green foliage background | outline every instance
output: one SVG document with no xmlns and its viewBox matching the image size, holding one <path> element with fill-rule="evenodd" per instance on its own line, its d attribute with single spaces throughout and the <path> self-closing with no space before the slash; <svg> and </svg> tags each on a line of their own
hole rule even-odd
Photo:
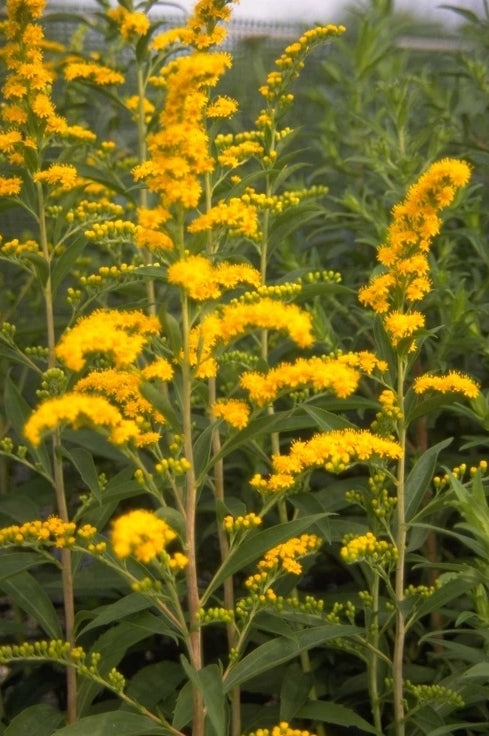
<svg viewBox="0 0 489 736">
<path fill-rule="evenodd" d="M 452 405 L 449 410 L 435 399 L 422 405 L 410 435 L 412 495 L 429 499 L 411 540 L 411 585 L 431 584 L 435 571 L 449 581 L 421 605 L 407 647 L 407 676 L 414 685 L 429 683 L 454 689 L 466 702 L 457 712 L 443 697 L 420 704 L 410 727 L 409 736 L 486 733 L 487 729 L 489 604 L 487 596 L 488 537 L 481 526 L 488 511 L 483 480 L 476 486 L 478 514 L 465 486 L 455 478 L 453 504 L 429 500 L 431 476 L 442 467 L 477 465 L 486 456 L 488 439 L 489 301 L 489 14 L 480 19 L 465 10 L 449 51 L 433 51 L 404 47 L 401 37 L 424 38 L 429 30 L 394 14 L 391 2 L 371 0 L 349 18 L 347 35 L 314 54 L 295 88 L 296 100 L 286 120 L 294 130 L 293 156 L 285 162 L 293 186 L 327 185 L 329 194 L 276 225 L 270 271 L 271 281 L 293 280 L 310 272 L 341 271 L 342 285 L 316 281 L 305 287 L 301 297 L 312 311 L 319 340 L 317 351 L 373 349 L 374 318 L 358 305 L 357 288 L 368 281 L 394 205 L 431 161 L 447 156 L 466 159 L 473 167 L 472 184 L 459 195 L 455 214 L 448 217 L 431 257 L 433 291 L 423 307 L 436 339 L 425 342 L 414 371 L 455 368 L 479 378 L 483 395 L 469 405 Z M 243 728 L 246 732 L 284 720 L 318 724 L 324 736 L 374 733 L 363 666 L 354 650 L 326 645 L 359 624 L 352 618 L 310 629 L 296 629 L 293 613 L 281 617 L 264 611 L 228 687 L 243 683 Z M 116 666 L 129 682 L 128 693 L 147 708 L 174 713 L 174 726 L 187 727 L 190 697 L 178 646 L 147 600 L 135 593 L 122 598 L 120 579 L 104 566 L 75 554 L 78 635 L 86 650 L 103 652 L 104 676 Z M 165 732 L 139 715 L 119 709 L 119 700 L 89 679 L 80 686 L 81 724 L 63 728 L 64 669 L 61 664 L 16 662 L 3 668 L 1 733 L 7 736 L 26 734 L 80 736 L 113 733 L 128 736 Z M 339 479 L 317 470 L 311 480 L 312 493 L 299 493 L 291 498 L 298 533 L 304 518 L 321 530 L 328 542 L 298 584 L 300 592 L 323 600 L 326 609 L 352 601 L 357 605 L 364 580 L 359 569 L 343 565 L 338 553 L 344 534 L 367 530 L 365 511 L 345 500 L 345 490 L 366 487 L 367 476 L 356 468 Z M 241 441 L 228 457 L 227 508 L 237 512 L 254 507 L 254 496 L 247 482 L 254 472 L 266 472 L 265 438 L 279 421 L 283 444 L 321 429 L 371 421 L 378 407 L 367 385 L 347 403 L 332 398 L 284 397 L 278 418 L 265 418 L 254 442 Z M 1 553 L 0 577 L 3 611 L 0 633 L 5 642 L 61 637 L 61 586 L 57 567 L 32 552 L 8 550 Z M 93 433 L 66 431 L 66 484 L 73 513 L 91 496 L 84 519 L 103 529 L 115 512 L 138 504 L 142 491 L 121 453 Z M 0 458 L 0 523 L 3 527 L 55 512 L 50 480 L 35 471 L 48 462 L 41 448 L 30 465 L 14 458 L 5 443 Z M 0 381 L 4 398 L 0 418 L 1 436 L 22 445 L 22 426 L 36 402 L 36 385 L 27 363 L 17 362 L 6 331 L 0 346 Z M 15 266 L 2 260 L 0 275 L 0 313 L 4 322 L 16 322 L 16 341 L 22 348 L 38 344 L 44 328 L 36 289 Z M 280 49 L 250 38 L 236 48 L 234 67 L 221 88 L 241 101 L 241 117 L 231 123 L 237 130 L 248 127 L 260 105 L 254 93 Z M 59 92 L 68 116 L 86 117 L 98 135 L 116 135 L 120 160 L 131 159 L 133 142 L 127 136 L 123 112 L 95 90 L 89 114 L 76 87 Z M 211 626 L 204 640 L 210 663 L 201 686 L 209 700 L 213 733 L 220 733 L 224 693 L 215 694 L 217 663 L 227 649 L 223 630 Z M 212 576 L 219 554 L 212 494 L 207 488 L 199 504 L 199 560 L 206 582 Z M 93 298 L 95 304 L 135 306 L 145 298 L 140 283 L 126 283 Z M 2 233 L 19 232 L 19 215 L 1 204 Z M 113 262 L 114 253 L 89 252 L 90 268 Z M 233 571 L 244 578 L 254 557 L 242 553 Z M 71 317 L 60 290 L 56 314 L 63 326 Z M 70 286 L 73 260 L 59 270 L 60 285 Z M 306 648 L 310 653 L 310 671 L 304 673 L 297 660 Z M 205 438 L 195 452 L 204 467 L 209 449 Z M 263 551 L 281 537 L 278 517 Z M 284 346 L 272 344 L 272 361 L 284 357 Z M 110 478 L 101 495 L 99 480 L 101 472 Z M 281 593 L 289 593 L 293 584 L 286 579 Z M 56 37 L 56 23 L 49 21 L 48 32 Z M 125 186 L 115 170 L 113 185 Z M 229 383 L 234 380 L 233 365 L 228 366 Z M 27 235 L 30 225 L 28 219 L 20 225 Z M 308 699 L 313 686 L 318 700 Z M 114 255 L 123 261 L 123 248 Z"/>
</svg>

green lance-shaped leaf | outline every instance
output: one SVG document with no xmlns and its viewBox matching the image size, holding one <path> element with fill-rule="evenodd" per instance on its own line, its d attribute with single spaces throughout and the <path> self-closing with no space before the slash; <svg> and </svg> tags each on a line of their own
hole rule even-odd
<svg viewBox="0 0 489 736">
<path fill-rule="evenodd" d="M 3 736 L 26 736 L 26 734 L 35 734 L 35 736 L 52 736 L 54 730 L 66 719 L 63 713 L 45 704 L 38 704 L 24 709 L 16 716 L 12 720 L 9 725 L 3 733 Z"/>
<path fill-rule="evenodd" d="M 15 384 L 9 376 L 5 381 L 5 389 L 4 400 L 5 412 L 8 420 L 11 424 L 19 438 L 23 440 L 23 429 L 26 422 L 32 411 Z M 36 448 L 32 447 L 30 449 L 35 459 L 40 465 L 45 474 L 49 477 L 51 474 L 51 467 L 48 453 L 43 445 Z"/>
<path fill-rule="evenodd" d="M 451 443 L 452 439 L 448 438 L 438 443 L 422 454 L 415 464 L 408 476 L 405 489 L 406 507 L 406 520 L 409 522 L 416 513 L 428 489 L 433 477 L 436 467 L 439 453 Z"/>
<path fill-rule="evenodd" d="M 62 634 L 57 614 L 51 601 L 43 588 L 30 573 L 24 571 L 16 574 L 9 578 L 0 581 L 0 588 L 23 610 L 31 616 L 35 620 L 48 636 L 54 639 L 62 638 Z"/>
<path fill-rule="evenodd" d="M 315 700 L 317 701 L 310 701 L 303 706 L 298 713 L 297 716 L 301 718 L 305 718 L 320 722 L 342 726 L 348 728 L 353 727 L 365 733 L 376 733 L 375 728 L 364 719 L 348 708 L 340 704 Z"/>
<path fill-rule="evenodd" d="M 227 693 L 236 686 L 284 663 L 297 656 L 302 652 L 321 645 L 335 639 L 358 636 L 361 630 L 354 626 L 327 624 L 298 631 L 293 639 L 291 638 L 278 637 L 256 648 L 240 661 L 230 668 L 224 679 L 224 688 Z"/>
<path fill-rule="evenodd" d="M 187 675 L 192 683 L 202 694 L 208 718 L 213 730 L 214 736 L 225 736 L 227 716 L 221 669 L 216 665 L 210 665 L 200 670 L 196 670 L 183 655 L 181 661 Z"/>
<path fill-rule="evenodd" d="M 5 580 L 15 575 L 32 567 L 49 563 L 49 559 L 38 552 L 25 551 L 19 552 L 7 550 L 0 550 L 0 583 Z"/>
<path fill-rule="evenodd" d="M 87 716 L 74 723 L 55 731 L 53 736 L 143 736 L 166 736 L 174 733 L 172 730 L 156 723 L 147 716 L 128 712 L 116 711 L 111 711 L 97 715 Z"/>
</svg>

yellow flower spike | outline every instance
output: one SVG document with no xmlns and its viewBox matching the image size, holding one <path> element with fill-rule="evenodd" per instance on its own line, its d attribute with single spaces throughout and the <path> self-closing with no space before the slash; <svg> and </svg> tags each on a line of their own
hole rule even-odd
<svg viewBox="0 0 489 736">
<path fill-rule="evenodd" d="M 415 379 L 413 386 L 413 390 L 418 394 L 423 394 L 429 391 L 433 391 L 443 393 L 460 393 L 468 398 L 476 398 L 480 392 L 479 385 L 471 377 L 455 371 L 450 371 L 448 374 L 440 376 L 429 374 L 422 375 Z"/>
<path fill-rule="evenodd" d="M 160 333 L 160 323 L 156 317 L 150 317 L 139 311 L 126 312 L 117 310 L 97 310 L 88 316 L 80 319 L 74 327 L 62 337 L 56 349 L 56 355 L 61 360 L 72 370 L 79 371 L 85 366 L 87 355 L 93 352 L 109 353 L 112 357 L 116 366 L 122 367 L 133 363 L 151 337 Z"/>
<path fill-rule="evenodd" d="M 135 421 L 124 419 L 119 410 L 103 397 L 86 395 L 80 393 L 72 392 L 59 397 L 46 400 L 31 414 L 24 427 L 25 437 L 35 446 L 39 445 L 44 433 L 55 429 L 65 423 L 70 424 L 75 428 L 82 426 L 94 426 L 108 431 L 108 439 L 115 444 L 124 444 L 139 437 L 140 431 Z"/>
<path fill-rule="evenodd" d="M 251 410 L 248 404 L 244 401 L 236 399 L 229 399 L 216 402 L 211 409 L 213 417 L 223 419 L 235 429 L 242 429 L 246 427 L 248 423 Z"/>
</svg>

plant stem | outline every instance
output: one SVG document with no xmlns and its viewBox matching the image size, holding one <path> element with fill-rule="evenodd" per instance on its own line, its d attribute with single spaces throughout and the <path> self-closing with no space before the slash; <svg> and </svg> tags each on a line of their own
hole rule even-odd
<svg viewBox="0 0 489 736">
<path fill-rule="evenodd" d="M 201 632 L 198 615 L 201 606 L 198 587 L 197 552 L 196 535 L 197 485 L 195 473 L 193 451 L 191 400 L 192 390 L 192 374 L 190 362 L 189 337 L 190 330 L 188 297 L 184 292 L 182 299 L 183 358 L 182 365 L 182 406 L 184 446 L 185 457 L 189 462 L 190 466 L 186 474 L 185 501 L 186 535 L 186 550 L 188 558 L 188 564 L 186 569 L 189 624 L 188 649 L 191 663 L 196 670 L 200 670 L 203 664 L 202 659 L 202 647 Z M 204 736 L 204 705 L 201 691 L 195 686 L 193 692 L 193 736 Z"/>
<path fill-rule="evenodd" d="M 39 181 L 36 185 L 37 190 L 39 231 L 42 252 L 48 269 L 48 276 L 43 288 L 48 346 L 48 368 L 52 368 L 56 365 L 55 344 L 54 312 L 51 273 L 51 256 L 49 251 L 44 203 L 44 194 L 42 185 Z M 61 552 L 65 634 L 66 639 L 73 647 L 75 643 L 74 629 L 75 625 L 75 613 L 72 559 L 70 550 L 62 548 Z M 54 434 L 52 440 L 53 484 L 55 492 L 58 513 L 63 522 L 68 523 L 69 517 L 64 482 L 63 466 L 60 452 L 61 446 L 60 433 L 58 429 Z M 77 719 L 77 692 L 76 671 L 71 668 L 67 668 L 66 673 L 67 703 L 67 723 L 74 723 Z"/>
<path fill-rule="evenodd" d="M 406 359 L 399 355 L 398 362 L 398 385 L 397 392 L 402 415 L 398 423 L 398 439 L 402 449 L 402 454 L 397 466 L 397 521 L 396 544 L 398 556 L 396 564 L 395 577 L 395 602 L 396 606 L 395 629 L 395 637 L 392 667 L 395 735 L 400 736 L 405 736 L 405 724 L 403 676 L 403 669 L 406 627 L 402 605 L 404 599 L 405 581 L 405 565 L 407 532 L 405 512 L 405 473 L 406 429 L 404 409 L 404 385 L 406 369 Z"/>
<path fill-rule="evenodd" d="M 371 588 L 372 600 L 372 614 L 368 623 L 369 628 L 368 633 L 369 642 L 372 646 L 368 649 L 368 673 L 370 697 L 373 718 L 377 736 L 382 736 L 382 730 L 380 701 L 378 687 L 378 657 L 377 653 L 379 645 L 379 626 L 378 622 L 379 600 L 379 591 L 380 579 L 378 574 L 374 569 L 373 573 L 374 577 Z"/>
<path fill-rule="evenodd" d="M 230 693 L 231 707 L 231 736 L 241 736 L 241 694 L 240 687 L 236 686 Z M 214 465 L 214 490 L 216 500 L 224 504 L 224 467 L 223 460 L 219 459 Z M 232 576 L 227 576 L 223 583 L 223 591 L 224 607 L 229 610 L 234 610 L 235 605 L 234 594 L 234 585 Z M 229 554 L 229 542 L 225 532 L 218 520 L 218 540 L 220 551 L 221 563 L 225 562 Z M 226 623 L 226 629 L 228 648 L 230 652 L 237 646 L 237 633 L 233 622 Z M 218 430 L 215 425 L 213 429 L 212 444 L 213 453 L 216 457 L 222 448 Z M 215 378 L 211 378 L 208 383 L 209 387 L 209 405 L 215 403 L 217 396 Z"/>
<path fill-rule="evenodd" d="M 146 159 L 147 152 L 146 141 L 147 130 L 144 105 L 146 86 L 142 66 L 138 62 L 136 75 L 137 79 L 138 107 L 137 112 L 138 155 L 138 163 L 143 163 Z M 148 312 L 151 316 L 156 316 L 156 300 L 154 280 L 150 278 L 145 280 Z M 141 187 L 139 194 L 139 204 L 141 208 L 148 208 L 148 191 L 146 187 Z M 147 250 L 144 250 L 143 255 L 145 265 L 151 265 L 152 260 L 151 255 Z"/>
</svg>

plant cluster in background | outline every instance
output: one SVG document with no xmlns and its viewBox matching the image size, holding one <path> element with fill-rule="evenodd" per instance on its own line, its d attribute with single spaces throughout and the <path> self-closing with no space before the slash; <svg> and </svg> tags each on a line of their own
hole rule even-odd
<svg viewBox="0 0 489 736">
<path fill-rule="evenodd" d="M 7 0 L 0 53 L 3 70 L 0 115 L 1 294 L 0 379 L 4 399 L 0 422 L 0 502 L 2 711 L 0 733 L 72 736 L 87 734 L 227 736 L 341 736 L 353 730 L 383 736 L 483 732 L 487 722 L 487 581 L 489 510 L 485 492 L 488 404 L 481 387 L 486 383 L 483 232 L 484 117 L 458 114 L 474 83 L 484 87 L 486 71 L 475 18 L 467 13 L 475 57 L 449 58 L 444 87 L 424 59 L 408 74 L 409 55 L 396 48 L 391 3 L 375 0 L 350 38 L 342 25 L 315 26 L 284 48 L 258 86 L 259 104 L 248 125 L 239 117 L 240 89 L 232 95 L 232 54 L 223 48 L 233 0 L 199 0 L 183 26 L 167 26 L 153 1 L 103 0 L 89 17 L 68 16 L 77 28 L 64 45 L 51 39 L 43 0 Z M 302 82 L 310 53 L 328 46 L 319 84 Z M 301 129 L 304 109 L 314 109 L 312 143 Z"/>
</svg>

